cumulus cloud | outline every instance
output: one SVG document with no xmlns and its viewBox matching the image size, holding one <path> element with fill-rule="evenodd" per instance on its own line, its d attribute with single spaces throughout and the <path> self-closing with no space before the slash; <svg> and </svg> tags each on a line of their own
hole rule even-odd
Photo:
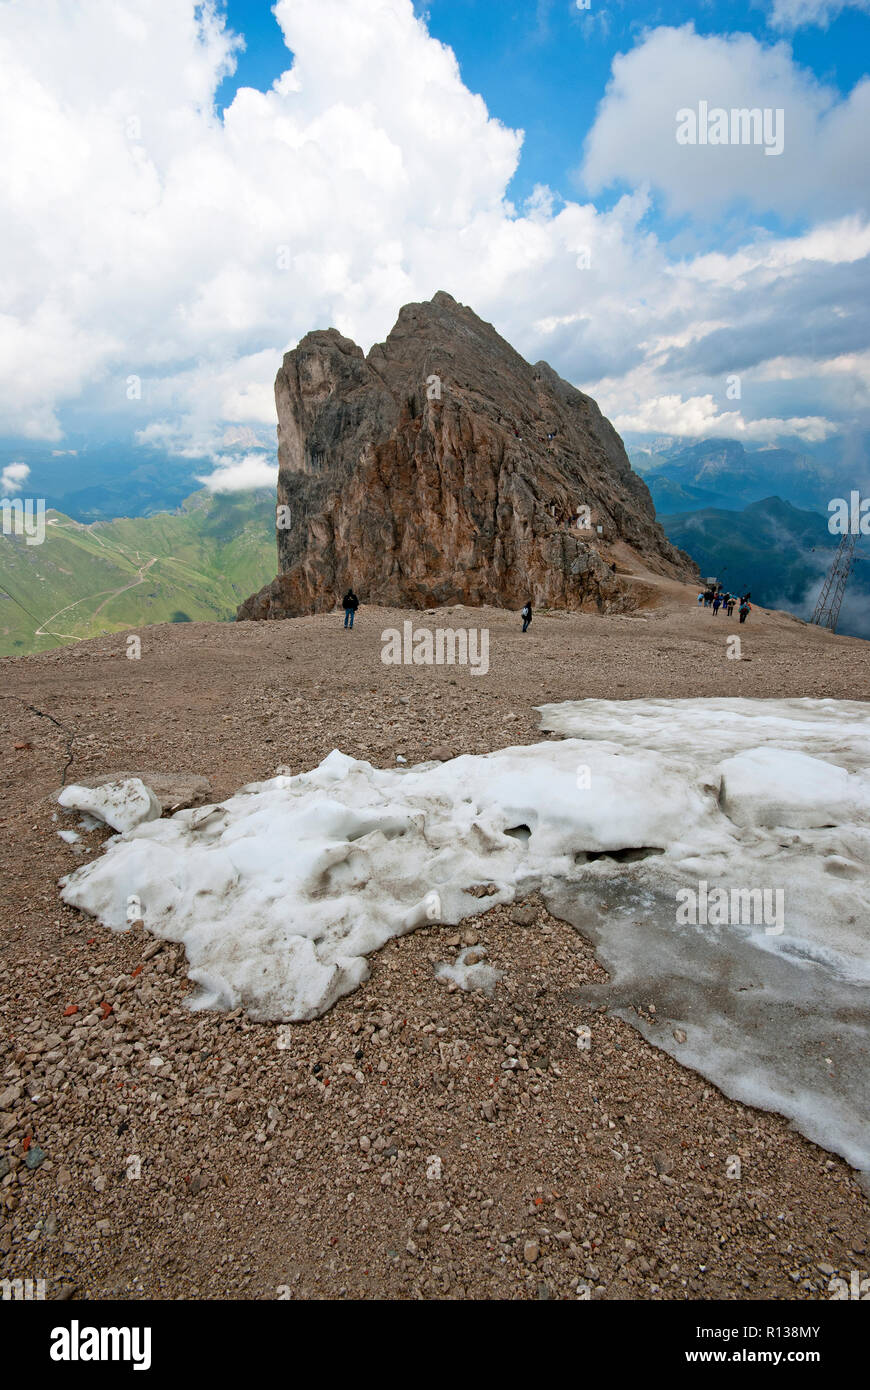
<svg viewBox="0 0 870 1390">
<path fill-rule="evenodd" d="M 864 323 L 857 288 L 870 238 L 860 207 L 863 159 L 851 149 L 860 94 L 840 103 L 796 68 L 785 45 L 768 50 L 748 38 L 703 40 L 690 30 L 655 30 L 619 59 L 587 147 L 587 178 L 602 185 L 614 172 L 634 186 L 605 211 L 539 187 L 521 208 L 506 193 L 521 154 L 522 132 L 506 129 L 465 86 L 453 52 L 430 35 L 409 0 L 278 0 L 274 12 L 288 48 L 287 69 L 268 92 L 241 87 L 221 118 L 214 112 L 214 92 L 234 64 L 238 42 L 213 4 L 182 0 L 28 0 L 27 6 L 4 5 L 0 58 L 7 79 L 0 90 L 0 431 L 60 442 L 66 407 L 127 425 L 140 441 L 215 461 L 211 480 L 264 479 L 260 449 L 274 449 L 273 379 L 282 356 L 309 328 L 334 326 L 367 348 L 390 330 L 400 304 L 447 289 L 494 323 L 531 361 L 543 357 L 585 390 L 600 384 L 610 410 L 625 420 L 672 418 L 683 432 L 728 426 L 751 438 L 774 437 L 780 428 L 825 429 L 829 406 L 866 402 Z M 720 81 L 723 102 L 762 86 L 805 103 L 803 126 L 788 116 L 784 156 L 761 159 L 766 174 L 797 147 L 827 160 L 822 170 L 801 164 L 801 180 L 830 185 L 851 207 L 800 237 L 773 239 L 754 233 L 728 254 L 674 256 L 649 230 L 649 172 L 668 198 L 705 212 L 719 187 L 679 165 L 674 137 L 674 92 L 687 75 Z M 751 385 L 738 410 L 720 397 L 726 370 L 744 371 Z M 816 322 L 817 338 L 795 366 L 797 322 Z M 810 376 L 813 362 L 840 361 L 837 374 Z M 634 165 L 629 134 L 652 144 Z M 668 149 L 660 148 L 663 109 L 668 113 Z M 838 122 L 845 145 L 825 144 Z M 792 173 L 774 196 L 792 196 Z M 763 196 L 747 174 L 747 194 Z"/>
<path fill-rule="evenodd" d="M 650 433 L 699 438 L 732 438 L 754 442 L 764 442 L 773 437 L 788 436 L 806 443 L 820 442 L 831 435 L 836 427 L 830 422 L 817 417 L 793 417 L 786 419 L 745 419 L 740 411 L 720 411 L 710 395 L 686 399 L 673 395 L 645 400 L 635 413 L 627 413 L 614 409 L 612 418 L 616 428 L 627 433 Z"/>
<path fill-rule="evenodd" d="M 214 493 L 229 493 L 259 488 L 274 489 L 277 481 L 277 461 L 261 453 L 250 453 L 240 458 L 225 457 L 212 474 L 199 477 L 199 481 Z"/>
<path fill-rule="evenodd" d="M 0 476 L 0 492 L 7 495 L 20 491 L 30 474 L 30 466 L 20 462 L 12 462 L 4 467 Z"/>
<path fill-rule="evenodd" d="M 788 44 L 764 45 L 748 34 L 701 36 L 691 26 L 653 29 L 631 52 L 615 57 L 610 82 L 585 146 L 582 175 L 593 194 L 620 180 L 636 185 L 647 180 L 662 195 L 672 213 L 711 216 L 738 202 L 764 212 L 772 211 L 792 216 L 824 207 L 828 216 L 849 211 L 866 202 L 870 181 L 864 152 L 870 109 L 870 79 L 862 79 L 845 99 L 795 63 Z M 702 101 L 708 109 L 782 111 L 783 149 L 778 155 L 768 155 L 762 144 L 682 144 L 677 142 L 678 111 L 698 111 Z"/>
</svg>

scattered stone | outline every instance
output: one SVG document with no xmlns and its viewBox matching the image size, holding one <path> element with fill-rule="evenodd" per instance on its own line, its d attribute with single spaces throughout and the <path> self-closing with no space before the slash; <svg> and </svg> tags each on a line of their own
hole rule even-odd
<svg viewBox="0 0 870 1390">
<path fill-rule="evenodd" d="M 531 925 L 536 919 L 538 915 L 538 911 L 534 906 L 527 904 L 515 906 L 511 913 L 511 920 L 518 925 L 525 926 Z"/>
</svg>

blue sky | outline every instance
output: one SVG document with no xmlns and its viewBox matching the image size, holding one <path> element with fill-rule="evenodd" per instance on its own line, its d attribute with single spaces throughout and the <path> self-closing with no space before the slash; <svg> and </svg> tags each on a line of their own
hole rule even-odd
<svg viewBox="0 0 870 1390">
<path fill-rule="evenodd" d="M 870 48 L 870 21 L 865 13 L 847 8 L 825 27 L 813 25 L 785 33 L 769 26 L 770 5 L 670 0 L 668 4 L 639 5 L 630 0 L 591 1 L 589 11 L 582 11 L 570 0 L 416 0 L 415 11 L 424 19 L 431 34 L 454 49 L 465 85 L 483 97 L 491 114 L 506 124 L 525 131 L 522 161 L 507 191 L 520 202 L 541 182 L 568 198 L 583 192 L 583 181 L 578 172 L 585 135 L 591 127 L 609 79 L 614 54 L 631 49 L 642 32 L 663 23 L 673 27 L 691 23 L 699 35 L 745 32 L 764 42 L 789 42 L 797 62 L 845 96 L 867 71 Z M 237 71 L 222 82 L 217 94 L 218 107 L 228 106 L 239 86 L 267 87 L 287 67 L 287 50 L 270 4 L 255 0 L 227 0 L 226 11 L 230 25 L 244 36 L 246 48 L 239 56 Z"/>
<path fill-rule="evenodd" d="M 274 474 L 274 374 L 283 354 L 310 328 L 334 325 L 367 348 L 387 335 L 402 304 L 445 288 L 489 320 L 530 360 L 543 359 L 595 398 L 627 439 L 734 437 L 755 448 L 773 445 L 848 452 L 870 429 L 870 173 L 865 149 L 870 117 L 870 0 L 759 0 L 754 4 L 655 4 L 562 0 L 278 0 L 274 10 L 256 0 L 119 0 L 58 7 L 53 0 L 0 1 L 0 33 L 12 60 L 0 99 L 0 254 L 7 273 L 0 285 L 0 466 L 16 461 L 16 439 L 59 456 L 74 441 L 114 439 L 172 457 L 210 461 L 216 486 L 267 482 Z M 784 111 L 783 150 L 679 141 L 679 113 L 702 105 Z"/>
</svg>

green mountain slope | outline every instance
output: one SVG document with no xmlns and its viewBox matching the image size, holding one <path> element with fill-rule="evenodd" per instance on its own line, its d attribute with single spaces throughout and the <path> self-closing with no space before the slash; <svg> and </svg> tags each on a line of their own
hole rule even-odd
<svg viewBox="0 0 870 1390">
<path fill-rule="evenodd" d="M 169 621 L 231 621 L 239 602 L 274 577 L 276 566 L 273 492 L 267 490 L 226 495 L 197 492 L 187 499 L 178 512 L 81 524 L 56 511 L 47 512 L 45 542 L 29 546 L 23 536 L 0 534 L 0 657 L 44 650 L 98 634 Z"/>
</svg>

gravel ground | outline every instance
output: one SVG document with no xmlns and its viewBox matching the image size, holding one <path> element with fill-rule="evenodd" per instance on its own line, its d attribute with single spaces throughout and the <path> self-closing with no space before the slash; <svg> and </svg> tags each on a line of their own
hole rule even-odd
<svg viewBox="0 0 870 1390">
<path fill-rule="evenodd" d="M 206 775 L 217 799 L 281 766 L 303 771 L 336 747 L 384 767 L 441 753 L 480 752 L 541 739 L 534 704 L 570 698 L 722 695 L 868 697 L 868 647 L 756 609 L 745 627 L 697 609 L 693 593 L 644 574 L 637 590 L 648 606 L 625 618 L 539 613 L 524 637 L 517 616 L 491 609 L 421 614 L 363 607 L 350 634 L 335 613 L 275 624 L 161 626 L 142 630 L 142 659 L 127 661 L 124 633 L 2 664 L 0 818 L 5 848 L 0 916 L 0 1277 L 45 1279 L 47 1298 L 394 1298 L 823 1299 L 832 1277 L 868 1272 L 868 1203 L 851 1169 L 790 1130 L 783 1118 L 743 1107 L 651 1045 L 600 1002 L 606 977 L 588 943 L 534 900 L 467 920 L 459 928 L 423 927 L 373 957 L 371 979 L 319 1020 L 299 1025 L 254 1025 L 242 1014 L 190 1014 L 183 951 L 136 930 L 116 936 L 59 902 L 56 879 L 100 848 L 99 829 L 68 846 L 56 833 L 66 822 L 51 798 L 62 782 L 128 770 Z M 383 666 L 380 633 L 409 619 L 432 628 L 461 623 L 490 630 L 490 669 Z M 436 975 L 436 966 L 471 946 L 503 973 L 492 994 L 466 993 Z M 744 660 L 728 659 L 726 635 L 740 633 Z M 653 1018 L 656 1000 L 637 998 L 636 1009 Z"/>
</svg>

